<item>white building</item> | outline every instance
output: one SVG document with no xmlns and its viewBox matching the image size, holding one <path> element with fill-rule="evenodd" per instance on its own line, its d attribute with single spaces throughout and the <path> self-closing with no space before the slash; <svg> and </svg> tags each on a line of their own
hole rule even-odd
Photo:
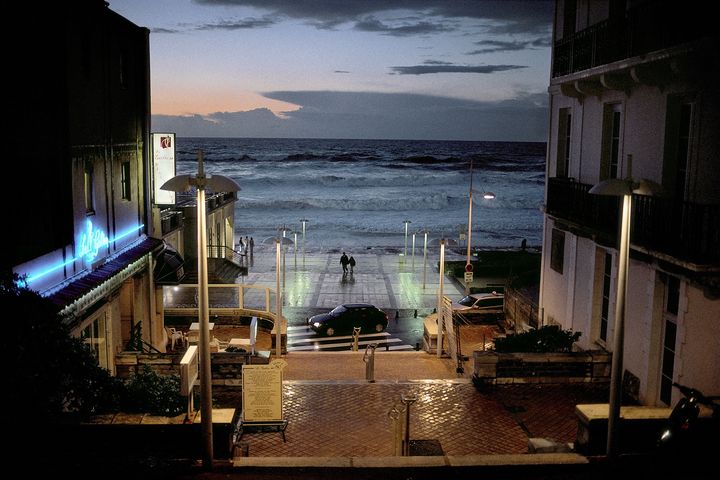
<svg viewBox="0 0 720 480">
<path fill-rule="evenodd" d="M 625 390 L 645 405 L 674 404 L 680 394 L 670 386 L 673 381 L 698 388 L 706 394 L 720 395 L 720 144 L 720 44 L 716 28 L 706 11 L 673 1 L 591 0 L 556 0 L 553 59 L 549 90 L 551 117 L 548 142 L 542 276 L 539 302 L 545 322 L 582 332 L 580 348 L 612 350 L 618 263 L 618 199 L 588 194 L 590 187 L 608 178 L 645 178 L 663 185 L 663 196 L 633 195 L 633 213 L 626 313 L 623 369 Z"/>
</svg>

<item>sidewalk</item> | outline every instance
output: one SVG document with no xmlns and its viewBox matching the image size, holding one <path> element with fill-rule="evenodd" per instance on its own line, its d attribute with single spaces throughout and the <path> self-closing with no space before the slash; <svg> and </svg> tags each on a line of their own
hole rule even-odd
<svg viewBox="0 0 720 480">
<path fill-rule="evenodd" d="M 579 385 L 518 385 L 498 387 L 490 393 L 479 393 L 471 383 L 472 361 L 465 362 L 465 373 L 457 374 L 457 364 L 448 358 L 438 358 L 422 351 L 397 352 L 377 350 L 375 357 L 374 383 L 367 382 L 362 350 L 358 352 L 291 352 L 285 355 L 283 410 L 287 422 L 286 443 L 277 432 L 245 433 L 241 440 L 248 450 L 249 458 L 236 458 L 236 463 L 243 465 L 287 465 L 290 458 L 313 457 L 302 461 L 317 466 L 331 458 L 383 458 L 393 455 L 392 426 L 388 414 L 393 406 L 401 404 L 401 395 L 416 394 L 418 399 L 411 407 L 411 439 L 425 445 L 433 455 L 460 456 L 523 454 L 528 453 L 528 438 L 543 437 L 562 444 L 574 442 L 577 428 L 574 406 L 578 403 L 599 403 L 607 400 L 607 392 L 602 388 Z M 299 252 L 297 260 L 292 246 L 285 255 L 284 291 L 288 318 L 299 317 L 307 309 L 331 308 L 346 302 L 368 302 L 386 310 L 418 310 L 420 318 L 436 307 L 439 282 L 437 254 L 428 256 L 425 268 L 421 250 L 416 251 L 414 268 L 411 256 L 404 257 L 386 250 L 352 253 L 358 263 L 352 275 L 343 276 L 339 259 L 342 252 Z M 275 249 L 256 248 L 250 263 L 249 274 L 237 282 L 276 288 Z M 217 392 L 216 405 L 236 407 L 241 404 L 239 392 Z M 453 298 L 463 295 L 454 282 L 445 280 L 443 293 Z M 446 260 L 462 257 L 449 251 Z"/>
</svg>

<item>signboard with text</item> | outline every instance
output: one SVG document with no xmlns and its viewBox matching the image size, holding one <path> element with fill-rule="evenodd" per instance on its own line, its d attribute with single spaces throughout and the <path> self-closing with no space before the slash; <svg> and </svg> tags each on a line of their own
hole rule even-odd
<svg viewBox="0 0 720 480">
<path fill-rule="evenodd" d="M 242 422 L 270 422 L 283 420 L 282 375 L 283 364 L 275 361 L 267 365 L 250 365 L 246 364 L 242 366 Z"/>
<path fill-rule="evenodd" d="M 154 203 L 160 205 L 168 205 L 175 204 L 175 192 L 159 189 L 163 184 L 175 176 L 176 164 L 175 133 L 152 133 L 152 147 L 154 190 Z"/>
</svg>

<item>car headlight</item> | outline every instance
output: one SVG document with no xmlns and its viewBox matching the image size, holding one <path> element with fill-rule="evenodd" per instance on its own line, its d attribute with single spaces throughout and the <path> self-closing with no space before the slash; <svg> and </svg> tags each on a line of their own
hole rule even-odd
<svg viewBox="0 0 720 480">
<path fill-rule="evenodd" d="M 314 322 L 313 325 L 314 327 L 319 328 L 321 324 L 319 323 L 321 322 Z"/>
</svg>

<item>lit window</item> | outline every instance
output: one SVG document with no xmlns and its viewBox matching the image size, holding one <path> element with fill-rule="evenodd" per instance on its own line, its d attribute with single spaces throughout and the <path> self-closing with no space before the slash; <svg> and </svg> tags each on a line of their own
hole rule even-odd
<svg viewBox="0 0 720 480">
<path fill-rule="evenodd" d="M 126 200 L 131 200 L 131 165 L 129 161 L 127 161 L 122 163 L 121 172 L 121 184 L 122 198 Z"/>
</svg>

